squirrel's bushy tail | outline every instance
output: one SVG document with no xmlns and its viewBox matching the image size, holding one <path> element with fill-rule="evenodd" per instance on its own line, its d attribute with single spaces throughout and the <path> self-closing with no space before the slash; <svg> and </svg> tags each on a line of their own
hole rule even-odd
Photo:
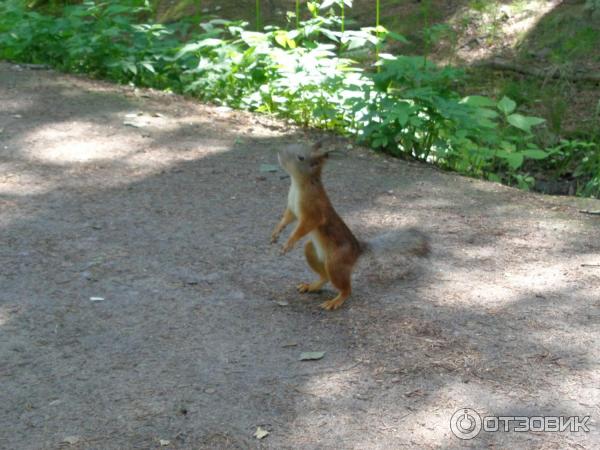
<svg viewBox="0 0 600 450">
<path fill-rule="evenodd" d="M 365 255 L 372 255 L 377 257 L 409 255 L 420 256 L 427 256 L 430 252 L 429 240 L 426 234 L 414 227 L 410 227 L 385 233 L 363 242 L 361 244 Z"/>
<path fill-rule="evenodd" d="M 376 279 L 381 282 L 404 278 L 416 270 L 419 264 L 411 261 L 411 256 L 426 257 L 430 252 L 429 239 L 426 234 L 419 230 L 411 227 L 396 230 L 382 234 L 366 241 L 361 242 L 363 251 L 358 271 L 371 279 Z"/>
</svg>

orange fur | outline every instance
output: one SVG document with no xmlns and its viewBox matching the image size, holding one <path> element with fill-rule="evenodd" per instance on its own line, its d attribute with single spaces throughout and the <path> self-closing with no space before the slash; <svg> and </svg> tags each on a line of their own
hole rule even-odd
<svg viewBox="0 0 600 450">
<path fill-rule="evenodd" d="M 322 168 L 327 158 L 327 153 L 320 153 L 318 144 L 309 149 L 303 146 L 290 146 L 280 151 L 278 156 L 281 165 L 290 175 L 292 179 L 287 206 L 282 218 L 272 233 L 272 242 L 276 242 L 280 234 L 287 225 L 298 219 L 298 224 L 282 248 L 284 254 L 291 250 L 300 239 L 310 234 L 310 240 L 305 247 L 305 256 L 310 267 L 321 277 L 313 283 L 301 283 L 298 287 L 299 292 L 313 292 L 319 290 L 328 280 L 339 292 L 338 296 L 320 305 L 327 310 L 339 309 L 351 293 L 351 277 L 353 268 L 362 251 L 361 246 L 356 238 L 334 209 L 326 193 L 321 180 Z"/>
</svg>

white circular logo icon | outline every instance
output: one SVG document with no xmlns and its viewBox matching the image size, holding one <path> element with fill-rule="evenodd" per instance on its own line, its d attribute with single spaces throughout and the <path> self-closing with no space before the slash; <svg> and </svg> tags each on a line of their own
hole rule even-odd
<svg viewBox="0 0 600 450">
<path fill-rule="evenodd" d="M 456 411 L 453 415 L 450 422 L 450 428 L 454 435 L 460 439 L 465 440 L 473 439 L 478 435 L 482 428 L 482 420 L 479 414 L 475 410 L 468 408 L 464 408 Z"/>
</svg>

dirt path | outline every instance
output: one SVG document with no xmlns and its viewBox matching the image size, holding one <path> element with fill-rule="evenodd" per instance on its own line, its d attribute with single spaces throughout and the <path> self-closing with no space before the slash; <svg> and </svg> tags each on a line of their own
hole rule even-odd
<svg viewBox="0 0 600 450">
<path fill-rule="evenodd" d="M 324 177 L 335 205 L 359 236 L 366 237 L 403 225 L 418 225 L 432 236 L 433 256 L 425 263 L 408 261 L 402 278 L 386 286 L 359 275 L 352 298 L 339 312 L 327 313 L 317 307 L 331 292 L 304 299 L 294 292 L 294 283 L 312 278 L 299 249 L 282 258 L 267 239 L 284 205 L 289 181 L 263 164 L 275 164 L 274 149 L 293 136 L 289 130 L 263 118 L 201 105 L 177 97 L 0 64 L 0 449 L 123 449 L 165 448 L 357 448 L 598 448 L 600 444 L 600 294 L 600 268 L 581 265 L 600 265 L 600 218 L 577 213 L 580 208 L 600 209 L 598 202 L 532 195 L 498 185 L 468 179 L 356 149 L 330 165 Z M 450 416 L 461 407 L 471 407 L 482 415 L 592 415 L 589 433 L 482 433 L 473 441 L 460 441 L 449 431 Z M 305 351 L 326 352 L 320 361 L 301 362 L 298 357 Z M 271 434 L 260 441 L 252 437 L 259 425 Z"/>
</svg>

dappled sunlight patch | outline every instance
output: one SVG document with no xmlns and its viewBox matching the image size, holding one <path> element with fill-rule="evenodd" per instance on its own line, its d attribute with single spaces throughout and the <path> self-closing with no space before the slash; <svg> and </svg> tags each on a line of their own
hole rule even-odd
<svg viewBox="0 0 600 450">
<path fill-rule="evenodd" d="M 456 200 L 451 198 L 447 198 L 441 194 L 438 196 L 423 195 L 415 199 L 411 199 L 411 207 L 417 207 L 429 210 L 436 210 L 451 209 L 456 207 Z M 402 193 L 395 195 L 402 201 L 404 194 Z M 473 201 L 468 198 L 462 199 L 463 203 L 466 202 Z"/>
<path fill-rule="evenodd" d="M 425 447 L 436 447 L 459 442 L 451 428 L 451 420 L 467 408 L 482 418 L 500 416 L 531 415 L 586 415 L 598 402 L 598 391 L 581 383 L 582 379 L 595 380 L 599 379 L 592 370 L 599 365 L 589 357 L 586 349 L 594 345 L 595 334 L 583 334 L 584 340 L 572 340 L 572 330 L 557 326 L 562 320 L 548 322 L 544 328 L 534 327 L 528 322 L 515 322 L 511 315 L 506 327 L 498 327 L 481 337 L 469 322 L 464 332 L 481 349 L 485 347 L 482 341 L 490 338 L 498 343 L 487 350 L 481 360 L 464 360 L 451 373 L 440 371 L 439 376 L 435 371 L 438 355 L 432 354 L 431 348 L 415 348 L 414 353 L 424 352 L 429 358 L 421 361 L 424 376 L 419 376 L 411 364 L 402 364 L 402 377 L 394 381 L 381 377 L 376 387 L 371 383 L 369 371 L 360 370 L 343 379 L 344 389 L 331 396 L 324 395 L 324 390 L 330 386 L 322 381 L 326 376 L 314 376 L 296 390 L 303 395 L 297 399 L 299 413 L 291 425 L 291 442 L 306 444 L 317 442 L 326 447 L 334 443 L 341 447 L 368 448 L 373 446 L 373 436 L 377 436 L 386 448 L 394 441 Z M 499 435 L 483 432 L 474 443 L 495 439 Z M 522 439 L 523 435 L 513 433 L 501 436 L 507 440 Z M 480 320 L 487 324 L 487 313 L 474 317 L 474 323 Z M 304 430 L 317 430 L 315 434 L 306 434 Z"/>
<path fill-rule="evenodd" d="M 498 275 L 490 270 L 475 270 L 476 262 L 471 266 L 463 269 L 441 268 L 437 267 L 430 270 L 430 274 L 432 282 L 431 286 L 423 288 L 425 292 L 430 289 L 435 292 L 442 292 L 436 296 L 441 299 L 444 305 L 463 306 L 467 308 L 472 308 L 474 304 L 484 307 L 495 307 L 505 305 L 519 300 L 521 295 L 510 282 L 506 283 L 507 278 L 501 278 L 500 282 L 495 280 Z"/>
<path fill-rule="evenodd" d="M 119 162 L 143 168 L 153 166 L 162 168 L 174 162 L 196 159 L 211 154 L 217 154 L 231 150 L 234 144 L 233 138 L 225 140 L 207 139 L 201 132 L 203 127 L 208 126 L 206 121 L 194 118 L 183 121 L 148 115 L 127 114 L 120 125 L 109 127 L 109 132 L 100 124 L 76 122 L 68 122 L 44 126 L 31 131 L 22 138 L 22 153 L 28 159 L 60 166 L 72 164 L 101 162 L 109 164 Z M 222 130 L 214 130 L 218 134 L 222 134 Z"/>
<path fill-rule="evenodd" d="M 543 16 L 547 14 L 559 5 L 562 2 L 558 0 L 530 0 L 525 3 L 525 8 L 521 11 L 513 11 L 517 8 L 510 5 L 503 5 L 500 10 L 506 14 L 514 13 L 514 20 L 509 21 L 502 27 L 505 34 L 510 38 L 514 39 L 514 43 L 518 43 L 519 38 L 534 28 Z"/>
<path fill-rule="evenodd" d="M 216 142 L 203 140 L 195 142 L 189 142 L 187 148 L 170 149 L 162 147 L 144 150 L 135 152 L 123 159 L 123 163 L 132 168 L 137 168 L 148 173 L 162 170 L 180 162 L 192 161 L 228 152 L 232 149 L 228 143 L 221 141 Z M 177 144 L 181 145 L 182 141 Z"/>
<path fill-rule="evenodd" d="M 399 443 L 410 442 L 417 446 L 427 446 L 447 443 L 453 438 L 449 425 L 451 416 L 459 407 L 478 402 L 474 402 L 466 391 L 469 386 L 456 381 L 456 386 L 437 386 L 432 389 L 428 388 L 416 389 L 414 383 L 399 383 L 386 387 L 390 389 L 382 392 L 383 386 L 370 390 L 365 395 L 356 390 L 356 384 L 351 388 L 347 388 L 341 397 L 323 403 L 320 399 L 315 399 L 315 408 L 306 408 L 292 423 L 290 441 L 302 446 L 317 443 L 325 447 L 333 446 L 337 448 L 373 448 L 373 437 L 377 435 L 382 448 L 387 448 L 393 442 Z M 307 435 L 304 430 L 318 430 L 316 435 Z M 307 385 L 303 385 L 301 389 L 306 390 Z"/>
<path fill-rule="evenodd" d="M 352 384 L 356 377 L 356 372 L 360 368 L 356 364 L 356 370 L 341 370 L 337 373 L 318 374 L 310 378 L 310 381 L 305 384 L 302 389 L 304 392 L 321 399 L 337 399 L 342 398 L 347 395 Z"/>
<path fill-rule="evenodd" d="M 0 195 L 14 196 L 17 197 L 43 194 L 55 188 L 55 184 L 47 179 L 44 179 L 37 174 L 24 172 L 22 170 L 18 172 L 4 172 L 5 176 L 0 176 Z M 0 171 L 2 166 L 0 164 Z"/>
<path fill-rule="evenodd" d="M 5 324 L 9 321 L 9 314 L 4 308 L 0 308 L 0 326 L 1 326 Z"/>
<path fill-rule="evenodd" d="M 453 413 L 453 408 L 441 407 L 437 403 L 434 405 L 425 405 L 417 410 L 411 412 L 407 412 L 399 417 L 395 413 L 392 417 L 384 416 L 378 421 L 372 419 L 372 428 L 383 435 L 393 435 L 398 440 L 407 440 L 408 437 L 413 444 L 420 443 L 415 448 L 432 445 L 439 445 L 447 442 L 452 438 L 449 426 L 449 420 Z M 369 448 L 372 441 L 372 436 L 366 433 L 363 440 L 359 438 L 355 448 Z M 373 417 L 377 415 L 381 405 L 375 404 L 371 408 Z M 434 396 L 440 398 L 440 392 L 435 392 Z"/>
<path fill-rule="evenodd" d="M 409 226 L 419 226 L 417 219 L 411 215 L 406 214 L 406 211 L 401 209 L 394 209 L 382 204 L 381 209 L 372 208 L 367 210 L 360 210 L 352 213 L 344 214 L 344 219 L 353 224 L 360 224 L 360 226 L 368 228 L 372 234 L 382 233 Z"/>
<path fill-rule="evenodd" d="M 557 239 L 564 243 L 564 233 L 572 232 L 581 230 L 583 225 L 580 221 L 571 220 L 567 220 L 561 219 L 557 217 L 545 217 L 544 220 L 540 220 L 537 225 L 539 229 L 544 231 L 551 232 L 555 235 Z"/>
<path fill-rule="evenodd" d="M 539 21 L 547 14 L 561 4 L 561 0 L 533 0 L 503 4 L 499 2 L 482 2 L 474 8 L 471 4 L 458 10 L 452 17 L 449 22 L 459 29 L 466 29 L 463 38 L 465 42 L 458 45 L 457 53 L 460 58 L 468 62 L 474 62 L 488 59 L 495 56 L 500 48 L 512 48 L 519 44 L 523 37 L 535 28 Z M 477 44 L 474 48 L 473 44 Z"/>
<path fill-rule="evenodd" d="M 569 278 L 565 276 L 565 267 L 561 264 L 557 264 L 553 266 L 544 266 L 537 264 L 531 264 L 512 270 L 508 270 L 504 272 L 504 276 L 507 282 L 513 287 L 531 290 L 550 291 L 559 291 L 565 288 Z"/>
<path fill-rule="evenodd" d="M 129 145 L 117 146 L 111 136 L 101 135 L 92 123 L 72 122 L 66 122 L 41 127 L 29 132 L 23 139 L 23 143 L 31 144 L 23 149 L 24 155 L 31 159 L 53 164 L 60 165 L 122 158 L 132 151 Z"/>
<path fill-rule="evenodd" d="M 330 372 L 313 376 L 299 387 L 296 390 L 298 394 L 299 410 L 303 412 L 295 418 L 290 425 L 292 440 L 299 445 L 320 442 L 325 442 L 339 438 L 343 443 L 346 435 L 352 435 L 354 430 L 363 422 L 362 413 L 357 413 L 355 406 L 357 402 L 364 403 L 356 398 L 361 396 L 357 389 L 356 382 L 358 377 L 356 371 L 340 371 L 336 373 Z M 319 429 L 319 435 L 307 435 L 304 430 Z"/>
<path fill-rule="evenodd" d="M 112 159 L 123 156 L 128 153 L 125 149 L 120 151 L 117 149 L 108 147 L 100 142 L 88 142 L 76 139 L 64 141 L 57 145 L 48 147 L 44 150 L 35 151 L 34 156 L 39 159 L 49 162 L 59 164 L 85 162 L 108 159 Z"/>
<path fill-rule="evenodd" d="M 445 258 L 444 262 L 433 260 L 429 272 L 435 284 L 435 289 L 443 289 L 447 294 L 444 298 L 444 302 L 471 307 L 475 302 L 483 307 L 501 307 L 534 298 L 548 291 L 559 291 L 568 288 L 569 279 L 562 264 L 542 265 L 535 259 L 506 267 L 498 267 L 496 262 L 503 259 L 495 246 L 487 246 L 468 249 L 459 249 L 454 256 L 455 261 Z"/>
</svg>

